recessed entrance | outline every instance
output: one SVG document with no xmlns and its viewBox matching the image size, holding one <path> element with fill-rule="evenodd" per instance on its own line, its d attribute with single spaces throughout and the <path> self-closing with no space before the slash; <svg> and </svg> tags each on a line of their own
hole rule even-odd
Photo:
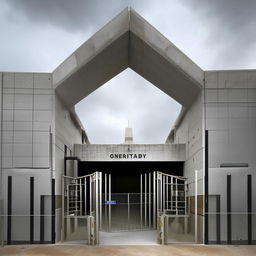
<svg viewBox="0 0 256 256">
<path fill-rule="evenodd" d="M 145 161 L 141 162 L 135 161 L 131 162 L 111 161 L 80 161 L 78 164 L 78 176 L 82 176 L 90 174 L 96 171 L 102 172 L 103 178 L 105 174 L 111 174 L 111 187 L 112 193 L 140 193 L 140 175 L 143 174 L 158 171 L 169 174 L 177 176 L 183 176 L 183 162 L 169 162 Z"/>
<path fill-rule="evenodd" d="M 79 176 L 90 174 L 93 171 L 101 170 L 102 174 L 102 224 L 99 234 L 100 244 L 105 245 L 140 245 L 159 244 L 157 236 L 157 224 L 155 221 L 158 216 L 154 216 L 155 211 L 153 203 L 156 198 L 154 198 L 155 192 L 153 187 L 154 171 L 161 171 L 173 175 L 182 176 L 183 172 L 183 162 L 171 162 L 145 161 L 141 162 L 111 161 L 81 161 L 78 165 L 78 170 Z"/>
<path fill-rule="evenodd" d="M 74 178 L 66 176 L 63 177 L 64 191 L 64 221 L 63 226 L 65 227 L 64 236 L 64 240 L 88 242 L 90 244 L 107 244 L 112 245 L 139 244 L 143 245 L 147 244 L 188 243 L 195 242 L 195 227 L 192 209 L 197 209 L 191 206 L 192 198 L 190 195 L 191 184 L 188 184 L 187 179 L 182 176 L 183 162 L 90 162 L 74 160 L 69 158 L 66 160 L 77 161 L 77 167 L 78 177 Z M 95 171 L 102 169 L 102 171 Z"/>
</svg>

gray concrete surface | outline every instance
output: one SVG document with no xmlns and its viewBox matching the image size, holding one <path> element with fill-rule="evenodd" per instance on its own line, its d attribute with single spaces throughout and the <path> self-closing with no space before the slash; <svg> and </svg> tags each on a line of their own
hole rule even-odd
<svg viewBox="0 0 256 256">
<path fill-rule="evenodd" d="M 42 246 L 36 245 L 32 246 L 16 246 L 0 247 L 0 256 L 14 255 L 31 256 L 29 255 L 48 256 L 66 256 L 70 255 L 75 256 L 95 256 L 93 255 L 102 256 L 111 256 L 115 255 L 130 256 L 145 256 L 143 255 L 152 256 L 203 256 L 207 255 L 216 256 L 242 256 L 240 255 L 249 256 L 254 256 L 256 253 L 256 246 L 214 246 L 192 245 L 183 245 L 161 246 L 95 246 L 73 245 L 40 245 Z"/>
<path fill-rule="evenodd" d="M 150 230 L 148 231 L 125 232 L 110 232 L 112 233 L 106 232 L 100 232 L 100 245 L 158 245 L 157 236 L 157 231 L 155 230 Z"/>
<path fill-rule="evenodd" d="M 53 73 L 53 85 L 59 95 L 68 107 L 71 107 L 102 85 L 122 71 L 129 67 L 170 96 L 186 107 L 190 106 L 200 92 L 203 85 L 204 72 L 184 54 L 152 26 L 133 10 L 127 8 L 112 20 L 94 35 L 61 64 Z"/>
</svg>

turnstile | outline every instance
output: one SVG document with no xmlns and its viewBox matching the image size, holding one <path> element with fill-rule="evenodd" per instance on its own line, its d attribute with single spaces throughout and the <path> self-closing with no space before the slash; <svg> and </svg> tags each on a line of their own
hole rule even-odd
<svg viewBox="0 0 256 256">
<path fill-rule="evenodd" d="M 102 212 L 101 208 L 102 202 L 101 187 L 102 189 L 101 176 L 101 172 L 96 172 L 91 174 L 80 177 L 76 177 L 63 176 L 62 201 L 62 241 L 77 241 L 82 240 L 87 241 L 88 244 L 99 244 L 99 231 L 101 220 Z"/>
<path fill-rule="evenodd" d="M 62 241 L 68 241 L 83 240 L 90 244 L 99 244 L 99 231 L 112 232 L 149 230 L 158 230 L 159 244 L 167 244 L 169 233 L 175 233 L 175 236 L 184 237 L 188 234 L 189 228 L 188 218 L 189 216 L 189 200 L 187 179 L 183 177 L 166 174 L 161 172 L 145 173 L 140 175 L 140 193 L 112 193 L 111 186 L 111 174 L 104 174 L 103 178 L 101 172 L 97 172 L 77 178 L 67 176 L 63 176 L 63 205 L 62 212 L 63 216 L 62 229 Z"/>
</svg>

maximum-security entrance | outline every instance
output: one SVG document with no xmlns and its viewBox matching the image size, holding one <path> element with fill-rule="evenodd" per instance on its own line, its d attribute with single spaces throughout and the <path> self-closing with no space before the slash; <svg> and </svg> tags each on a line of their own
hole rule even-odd
<svg viewBox="0 0 256 256">
<path fill-rule="evenodd" d="M 63 176 L 63 197 L 62 228 L 62 241 L 76 241 L 93 245 L 101 243 L 101 232 L 107 233 L 136 232 L 136 235 L 143 231 L 155 230 L 156 242 L 161 244 L 176 243 L 192 243 L 196 242 L 197 226 L 195 217 L 195 209 L 197 209 L 197 203 L 190 191 L 190 185 L 185 177 L 172 175 L 154 171 L 155 172 L 142 173 L 138 176 L 139 182 L 139 192 L 115 193 L 112 189 L 112 184 L 113 174 L 109 173 L 96 172 L 84 176 L 76 177 Z"/>
</svg>

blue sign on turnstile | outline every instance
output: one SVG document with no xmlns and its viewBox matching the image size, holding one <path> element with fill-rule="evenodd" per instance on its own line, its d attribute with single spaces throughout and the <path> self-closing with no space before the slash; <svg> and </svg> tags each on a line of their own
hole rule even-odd
<svg viewBox="0 0 256 256">
<path fill-rule="evenodd" d="M 105 204 L 116 204 L 116 201 L 114 200 L 110 201 L 105 201 Z"/>
</svg>

